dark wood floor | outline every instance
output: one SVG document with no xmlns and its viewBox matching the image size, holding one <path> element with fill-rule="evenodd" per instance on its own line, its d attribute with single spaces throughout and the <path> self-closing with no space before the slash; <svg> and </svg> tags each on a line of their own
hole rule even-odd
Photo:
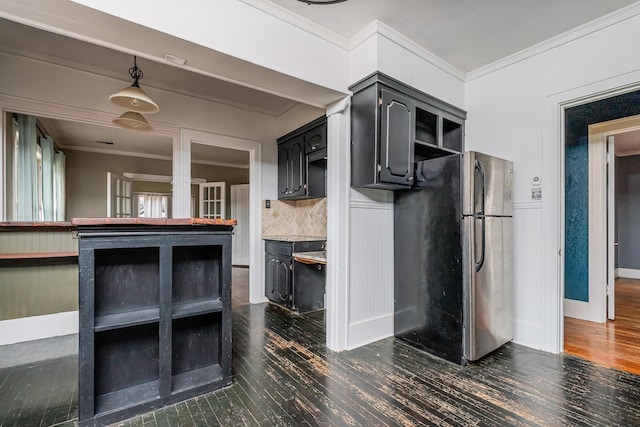
<svg viewBox="0 0 640 427">
<path fill-rule="evenodd" d="M 570 355 L 551 355 L 510 343 L 472 366 L 462 367 L 429 356 L 391 337 L 346 353 L 329 352 L 324 345 L 324 311 L 298 316 L 268 304 L 235 306 L 233 317 L 233 385 L 226 389 L 204 395 L 136 417 L 118 425 L 129 426 L 199 426 L 210 425 L 233 426 L 299 426 L 303 425 L 356 426 L 436 425 L 447 426 L 623 426 L 640 425 L 640 377 L 604 367 Z M 2 426 L 76 425 L 77 413 L 76 393 L 77 357 L 72 356 L 22 366 L 0 369 L 0 422 Z"/>
<path fill-rule="evenodd" d="M 615 320 L 604 323 L 596 323 L 565 317 L 565 352 L 575 355 L 608 367 L 624 370 L 635 374 L 640 375 L 640 280 L 626 279 L 616 279 Z"/>
</svg>

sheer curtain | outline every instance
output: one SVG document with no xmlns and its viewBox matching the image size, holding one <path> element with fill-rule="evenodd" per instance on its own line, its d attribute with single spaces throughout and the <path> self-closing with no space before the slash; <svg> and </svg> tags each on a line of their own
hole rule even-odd
<svg viewBox="0 0 640 427">
<path fill-rule="evenodd" d="M 64 153 L 55 151 L 53 140 L 49 137 L 40 137 L 40 145 L 38 147 L 36 121 L 36 117 L 32 116 L 17 114 L 16 118 L 17 130 L 14 142 L 15 155 L 14 174 L 15 208 L 14 221 L 65 221 L 65 158 Z M 38 163 L 38 151 L 41 155 L 40 171 Z"/>
<path fill-rule="evenodd" d="M 39 220 L 38 209 L 38 182 L 37 149 L 36 118 L 32 116 L 17 114 L 16 121 L 18 126 L 17 141 L 15 141 L 16 159 L 17 163 L 15 167 L 14 175 L 17 182 L 15 198 L 16 202 L 16 216 L 13 220 L 24 221 L 35 221 Z"/>
<path fill-rule="evenodd" d="M 138 217 L 153 218 L 167 218 L 167 196 L 161 194 L 147 193 L 138 194 Z"/>
<path fill-rule="evenodd" d="M 63 221 L 65 214 L 65 196 L 64 192 L 65 178 L 65 158 L 64 153 L 55 151 L 53 140 L 49 137 L 40 138 L 40 143 L 42 151 L 42 198 L 43 214 L 41 219 L 48 221 Z"/>
<path fill-rule="evenodd" d="M 60 151 L 56 151 L 54 155 L 53 168 L 53 183 L 54 205 L 54 221 L 65 221 L 66 205 L 65 182 L 65 170 L 66 158 L 64 153 Z"/>
</svg>

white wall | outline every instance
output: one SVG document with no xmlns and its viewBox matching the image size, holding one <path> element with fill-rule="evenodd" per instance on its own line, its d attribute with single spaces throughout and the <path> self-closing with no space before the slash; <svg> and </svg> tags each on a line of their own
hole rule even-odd
<svg viewBox="0 0 640 427">
<path fill-rule="evenodd" d="M 419 47 L 400 33 L 380 22 L 376 21 L 355 37 L 353 41 L 353 47 L 349 54 L 349 65 L 350 83 L 354 83 L 376 71 L 380 71 L 415 88 L 460 108 L 464 108 L 464 74 L 455 68 L 429 52 Z"/>
<path fill-rule="evenodd" d="M 473 73 L 475 78 L 467 83 L 465 96 L 468 115 L 466 139 L 466 147 L 513 160 L 515 169 L 514 190 L 514 252 L 515 341 L 531 347 L 554 352 L 561 351 L 562 334 L 559 328 L 561 312 L 560 271 L 561 259 L 558 255 L 561 243 L 560 235 L 561 155 L 560 103 L 570 102 L 591 94 L 631 84 L 640 80 L 640 58 L 637 54 L 637 42 L 640 38 L 640 16 L 635 15 L 614 24 L 608 23 L 595 32 L 584 31 L 580 38 L 562 43 L 551 49 L 485 74 L 481 72 Z M 542 184 L 542 202 L 531 201 L 531 184 L 533 176 L 540 176 Z"/>
<path fill-rule="evenodd" d="M 188 0 L 177 2 L 160 2 L 153 0 L 141 0 L 134 3 L 124 0 L 114 0 L 107 2 L 96 0 L 74 0 L 75 2 L 127 20 L 180 38 L 265 68 L 308 81 L 336 90 L 344 90 L 348 85 L 347 77 L 348 53 L 344 48 L 324 40 L 300 27 L 290 25 L 277 17 L 252 6 L 249 2 L 234 0 L 218 0 L 214 1 Z M 239 77 L 230 73 L 229 78 Z"/>
</svg>

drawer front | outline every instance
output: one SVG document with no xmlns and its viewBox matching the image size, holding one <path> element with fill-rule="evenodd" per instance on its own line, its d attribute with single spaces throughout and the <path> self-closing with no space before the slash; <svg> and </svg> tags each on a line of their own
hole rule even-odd
<svg viewBox="0 0 640 427">
<path fill-rule="evenodd" d="M 326 148 L 327 144 L 326 138 L 327 132 L 327 124 L 323 124 L 311 130 L 305 134 L 305 153 L 307 154 L 321 149 Z"/>
<path fill-rule="evenodd" d="M 293 252 L 299 252 L 320 251 L 326 249 L 326 241 L 322 241 L 309 241 L 293 242 Z"/>
<path fill-rule="evenodd" d="M 265 252 L 269 254 L 282 255 L 287 256 L 291 256 L 293 252 L 293 246 L 292 242 L 275 241 L 271 241 L 267 240 L 265 243 Z"/>
</svg>

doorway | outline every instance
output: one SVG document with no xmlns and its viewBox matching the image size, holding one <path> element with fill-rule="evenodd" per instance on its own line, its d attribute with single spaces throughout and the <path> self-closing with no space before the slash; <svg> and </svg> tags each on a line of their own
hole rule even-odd
<svg viewBox="0 0 640 427">
<path fill-rule="evenodd" d="M 614 120 L 582 123 L 588 128 L 588 137 L 582 135 L 576 139 L 575 127 L 565 126 L 565 252 L 564 351 L 612 367 L 640 374 L 640 340 L 628 339 L 640 331 L 640 280 L 635 282 L 628 277 L 617 277 L 620 271 L 626 271 L 620 264 L 620 254 L 615 243 L 634 234 L 635 215 L 629 220 L 624 216 L 628 210 L 629 191 L 634 185 L 628 182 L 640 180 L 640 116 L 623 117 Z M 625 252 L 640 263 L 640 252 L 632 249 Z M 587 103 L 592 118 L 598 116 L 597 108 Z M 565 111 L 568 125 L 577 119 L 569 117 L 572 113 L 570 109 Z M 638 162 L 638 175 L 634 177 L 633 168 L 626 165 Z M 597 102 L 611 107 L 614 97 Z M 637 110 L 639 105 L 627 103 L 627 111 Z M 620 293 L 623 299 L 616 298 L 616 292 Z M 625 208 L 619 208 L 624 198 Z M 637 197 L 640 201 L 640 184 Z M 610 111 L 599 113 L 606 116 Z M 621 191 L 623 181 L 625 190 Z"/>
</svg>

